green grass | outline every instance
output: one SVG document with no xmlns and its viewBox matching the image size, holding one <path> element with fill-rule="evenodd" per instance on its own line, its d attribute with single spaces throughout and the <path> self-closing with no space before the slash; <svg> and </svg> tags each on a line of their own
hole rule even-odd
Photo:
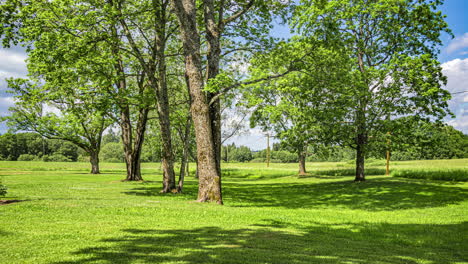
<svg viewBox="0 0 468 264">
<path fill-rule="evenodd" d="M 392 177 L 397 177 L 410 178 L 419 179 L 435 180 L 450 181 L 468 181 L 468 169 L 446 169 L 444 170 L 397 170 L 392 173 Z"/>
<path fill-rule="evenodd" d="M 352 183 L 352 164 L 343 163 L 308 163 L 309 176 L 297 177 L 297 164 L 273 164 L 267 169 L 264 164 L 223 164 L 223 176 L 224 206 L 194 203 L 197 193 L 197 181 L 188 176 L 184 195 L 159 194 L 161 186 L 159 164 L 143 164 L 144 182 L 121 182 L 125 173 L 125 164 L 102 164 L 102 175 L 88 175 L 89 164 L 81 163 L 0 162 L 0 177 L 9 190 L 6 199 L 16 199 L 25 201 L 0 206 L 0 233 L 2 244 L 0 251 L 0 263 L 241 263 L 468 263 L 468 182 L 450 182 L 388 177 L 383 176 L 384 170 L 379 162 L 370 163 L 368 180 L 363 183 Z M 417 161 L 392 163 L 392 171 L 410 170 L 415 171 L 467 170 L 468 160 Z"/>
</svg>

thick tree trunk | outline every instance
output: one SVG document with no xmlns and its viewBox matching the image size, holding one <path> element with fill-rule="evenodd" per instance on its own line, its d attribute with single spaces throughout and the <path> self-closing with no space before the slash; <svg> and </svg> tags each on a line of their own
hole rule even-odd
<svg viewBox="0 0 468 264">
<path fill-rule="evenodd" d="M 365 166 L 364 168 L 365 162 L 365 151 L 366 147 L 367 135 L 364 133 L 359 133 L 357 137 L 356 159 L 356 170 L 355 181 L 358 182 L 365 181 L 365 173 L 364 175 Z"/>
<path fill-rule="evenodd" d="M 121 123 L 122 137 L 122 141 L 124 148 L 124 152 L 127 172 L 126 181 L 139 181 L 143 180 L 141 174 L 139 156 L 135 155 L 134 152 L 133 145 L 132 128 L 131 124 L 129 108 L 128 107 L 124 107 L 121 112 Z"/>
<path fill-rule="evenodd" d="M 100 174 L 99 163 L 99 152 L 97 151 L 92 151 L 88 154 L 90 154 L 91 172 L 91 174 Z"/>
<path fill-rule="evenodd" d="M 299 156 L 298 154 L 299 160 L 299 175 L 305 175 L 307 174 L 306 169 L 306 156 L 304 152 L 299 152 Z"/>
<path fill-rule="evenodd" d="M 205 78 L 207 82 L 211 79 L 216 78 L 219 73 L 220 69 L 219 69 L 221 53 L 221 47 L 220 43 L 221 33 L 223 25 L 218 22 L 215 16 L 216 11 L 214 1 L 212 0 L 204 0 L 204 14 L 206 33 L 207 44 L 208 44 L 206 77 Z M 216 163 L 218 173 L 221 174 L 221 148 L 222 144 L 221 131 L 221 104 L 218 92 L 213 93 L 208 93 L 208 102 L 212 102 L 209 107 L 210 118 L 212 129 L 212 136 L 214 144 Z M 224 20 L 221 16 L 218 21 Z M 222 10 L 222 6 L 218 7 Z"/>
<path fill-rule="evenodd" d="M 200 50 L 200 37 L 197 28 L 195 0 L 173 0 L 174 8 L 179 21 L 182 42 L 184 49 L 186 73 L 189 83 L 190 93 L 192 100 L 191 109 L 192 119 L 194 123 L 197 150 L 199 177 L 199 188 L 197 201 L 201 202 L 210 201 L 222 204 L 221 181 L 221 176 L 217 168 L 215 143 L 212 136 L 212 128 L 207 99 L 203 91 L 204 83 L 203 85 L 202 68 Z"/>
</svg>

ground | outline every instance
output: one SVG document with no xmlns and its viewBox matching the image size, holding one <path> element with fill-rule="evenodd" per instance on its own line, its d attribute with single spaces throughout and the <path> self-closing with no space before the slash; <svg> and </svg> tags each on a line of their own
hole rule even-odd
<svg viewBox="0 0 468 264">
<path fill-rule="evenodd" d="M 468 182 L 438 181 L 385 177 L 383 162 L 369 162 L 368 180 L 363 183 L 353 183 L 351 163 L 307 163 L 311 175 L 297 177 L 297 164 L 271 164 L 270 169 L 263 164 L 223 164 L 223 192 L 225 205 L 193 203 L 197 195 L 196 178 L 188 177 L 184 195 L 160 194 L 161 174 L 158 164 L 143 164 L 144 182 L 121 182 L 125 175 L 124 164 L 101 164 L 103 175 L 89 175 L 89 164 L 80 163 L 0 162 L 0 177 L 9 190 L 4 200 L 22 200 L 18 202 L 0 205 L 0 234 L 2 245 L 0 249 L 0 263 L 231 263 L 468 263 Z M 467 171 L 468 159 L 461 160 L 397 162 L 392 164 L 392 169 L 430 169 L 456 168 Z"/>
</svg>

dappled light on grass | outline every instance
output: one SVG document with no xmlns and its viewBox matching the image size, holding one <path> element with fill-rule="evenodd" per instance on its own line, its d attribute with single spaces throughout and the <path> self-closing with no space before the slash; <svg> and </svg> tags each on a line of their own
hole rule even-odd
<svg viewBox="0 0 468 264">
<path fill-rule="evenodd" d="M 371 179 L 364 183 L 353 183 L 349 180 L 299 184 L 301 183 L 288 184 L 284 183 L 272 184 L 230 184 L 225 187 L 226 203 L 235 206 L 270 207 L 299 208 L 322 208 L 335 207 L 349 209 L 357 209 L 373 211 L 378 211 L 402 209 L 425 208 L 435 207 L 458 203 L 468 199 L 468 192 L 464 188 L 440 186 L 422 182 L 411 182 L 396 180 L 388 178 Z"/>
<path fill-rule="evenodd" d="M 191 170 L 182 194 L 161 194 L 161 172 L 158 164 L 142 164 L 146 182 L 121 182 L 125 175 L 125 167 L 120 164 L 103 164 L 101 176 L 88 174 L 88 168 L 79 163 L 57 164 L 58 167 L 68 166 L 67 170 L 32 171 L 27 163 L 0 162 L 0 175 L 5 175 L 2 182 L 10 189 L 6 198 L 24 201 L 1 206 L 0 220 L 3 224 L 0 233 L 9 244 L 0 249 L 0 263 L 7 263 L 202 263 L 425 263 L 459 263 L 468 260 L 466 245 L 467 230 L 468 182 L 447 182 L 379 176 L 369 176 L 366 182 L 354 183 L 352 175 L 346 175 L 349 169 L 341 163 L 311 163 L 308 176 L 298 177 L 296 164 L 273 164 L 266 170 L 263 164 L 225 164 L 223 182 L 224 205 L 194 203 L 197 197 L 198 181 Z M 418 169 L 413 163 L 400 162 L 396 169 L 411 167 Z M 462 161 L 445 161 L 463 169 Z M 421 167 L 430 167 L 433 161 L 420 161 Z M 32 164 L 33 168 L 48 164 Z"/>
<path fill-rule="evenodd" d="M 400 224 L 388 224 L 360 223 L 341 225 L 331 225 L 317 224 L 301 228 L 292 233 L 289 229 L 290 224 L 285 222 L 281 225 L 270 220 L 264 220 L 260 226 L 252 225 L 242 229 L 227 229 L 213 226 L 189 229 L 129 229 L 121 230 L 121 235 L 103 239 L 98 247 L 89 247 L 70 253 L 79 260 L 55 262 L 56 264 L 75 263 L 241 263 L 406 263 L 426 262 L 435 263 L 452 263 L 466 261 L 462 254 L 465 248 L 463 234 L 468 228 L 468 222 L 446 225 Z M 451 257 L 443 250 L 449 245 L 455 254 Z M 437 238 L 430 234 L 438 234 Z"/>
</svg>

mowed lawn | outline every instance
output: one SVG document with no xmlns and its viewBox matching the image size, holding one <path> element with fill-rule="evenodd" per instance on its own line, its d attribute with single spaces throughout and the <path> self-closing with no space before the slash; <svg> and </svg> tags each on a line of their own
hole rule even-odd
<svg viewBox="0 0 468 264">
<path fill-rule="evenodd" d="M 352 183 L 352 165 L 348 163 L 308 163 L 309 176 L 297 177 L 297 164 L 271 164 L 270 169 L 263 164 L 223 164 L 223 191 L 225 206 L 195 203 L 197 192 L 197 182 L 192 175 L 187 178 L 184 194 L 160 194 L 162 176 L 158 164 L 143 164 L 143 176 L 146 182 L 121 182 L 125 174 L 125 164 L 101 164 L 102 175 L 88 175 L 89 165 L 82 163 L 0 162 L 0 176 L 9 189 L 5 199 L 15 199 L 24 201 L 0 206 L 0 263 L 270 263 L 468 263 L 468 182 L 439 181 L 386 177 L 383 161 L 369 162 L 367 181 L 363 183 Z M 468 170 L 468 160 L 453 160 L 396 162 L 391 167 L 397 169 L 429 170 L 450 169 Z"/>
</svg>

